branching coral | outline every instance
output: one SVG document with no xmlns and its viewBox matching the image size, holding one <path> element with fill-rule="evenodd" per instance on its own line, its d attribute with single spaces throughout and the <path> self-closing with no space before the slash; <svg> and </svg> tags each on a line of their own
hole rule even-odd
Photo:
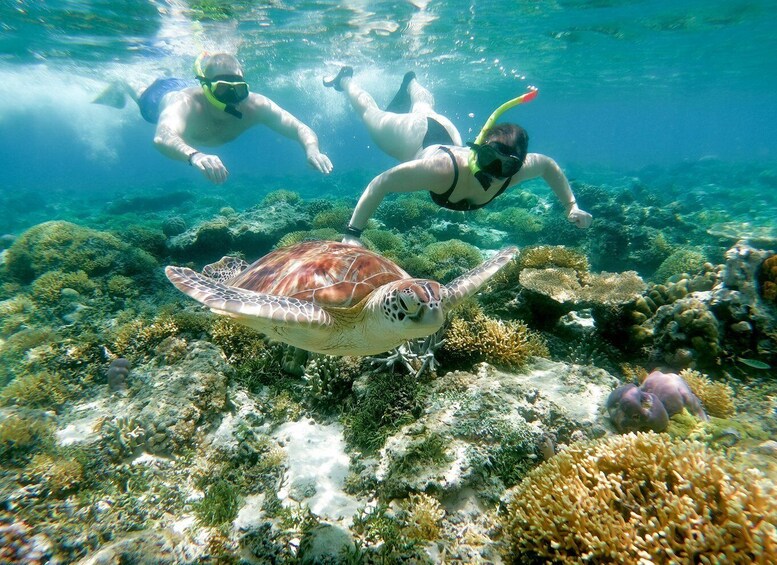
<svg viewBox="0 0 777 565">
<path fill-rule="evenodd" d="M 28 479 L 39 483 L 46 487 L 55 496 L 64 494 L 76 488 L 84 479 L 84 471 L 81 463 L 74 459 L 55 458 L 47 454 L 40 454 L 33 457 L 25 473 Z"/>
<path fill-rule="evenodd" d="M 410 495 L 407 522 L 407 530 L 408 536 L 414 539 L 433 541 L 439 538 L 440 532 L 440 523 L 445 515 L 445 511 L 440 503 L 434 498 L 424 493 L 419 493 Z"/>
<path fill-rule="evenodd" d="M 453 319 L 445 335 L 443 352 L 456 359 L 466 359 L 473 362 L 484 361 L 513 368 L 518 368 L 525 364 L 531 356 L 548 356 L 547 346 L 539 335 L 533 332 L 523 323 L 516 321 L 504 321 L 492 319 L 482 314 L 476 314 L 474 318 L 470 321 L 457 317 Z"/>
<path fill-rule="evenodd" d="M 641 433 L 607 438 L 587 443 L 575 444 L 531 471 L 523 482 L 514 489 L 503 521 L 507 556 L 514 563 L 549 561 L 556 563 L 604 562 L 633 563 L 637 562 L 774 563 L 777 556 L 777 489 L 756 470 L 741 471 L 700 443 L 674 440 L 664 435 Z"/>
<path fill-rule="evenodd" d="M 685 369 L 678 374 L 685 380 L 689 387 L 701 401 L 706 411 L 709 415 L 721 418 L 728 418 L 734 415 L 735 411 L 732 389 L 727 384 L 710 380 L 707 376 L 697 371 L 690 369 Z"/>
<path fill-rule="evenodd" d="M 36 407 L 57 407 L 64 403 L 72 396 L 72 392 L 59 374 L 55 373 L 41 372 L 21 375 L 9 383 L 9 385 L 0 391 L 0 404 L 5 405 L 15 404 L 19 406 Z"/>
</svg>

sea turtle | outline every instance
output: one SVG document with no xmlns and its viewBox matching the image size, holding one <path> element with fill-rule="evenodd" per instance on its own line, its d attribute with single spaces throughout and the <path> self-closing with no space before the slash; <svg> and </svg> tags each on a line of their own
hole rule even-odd
<svg viewBox="0 0 777 565">
<path fill-rule="evenodd" d="M 179 290 L 210 308 L 215 313 L 232 317 L 238 322 L 278 340 L 309 351 L 333 355 L 371 355 L 387 351 L 411 339 L 428 336 L 441 328 L 447 310 L 476 291 L 517 253 L 517 247 L 508 247 L 474 269 L 445 285 L 432 280 L 413 278 L 393 262 L 365 248 L 329 241 L 309 241 L 278 249 L 259 259 L 249 266 L 244 260 L 226 256 L 217 263 L 206 266 L 201 275 L 185 267 L 168 266 L 165 271 L 168 278 Z"/>
</svg>

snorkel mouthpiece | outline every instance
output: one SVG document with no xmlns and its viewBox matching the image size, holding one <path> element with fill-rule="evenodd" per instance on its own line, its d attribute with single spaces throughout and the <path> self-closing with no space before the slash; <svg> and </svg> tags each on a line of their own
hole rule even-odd
<svg viewBox="0 0 777 565">
<path fill-rule="evenodd" d="M 538 95 L 538 89 L 534 87 L 529 87 L 529 91 L 519 96 L 504 103 L 494 110 L 481 129 L 474 143 L 468 143 L 471 149 L 468 161 L 468 165 L 473 175 L 480 182 L 484 189 L 488 187 L 487 173 L 481 169 L 478 163 L 478 151 L 488 130 L 493 126 L 497 119 L 509 109 L 526 102 L 533 100 Z"/>
</svg>

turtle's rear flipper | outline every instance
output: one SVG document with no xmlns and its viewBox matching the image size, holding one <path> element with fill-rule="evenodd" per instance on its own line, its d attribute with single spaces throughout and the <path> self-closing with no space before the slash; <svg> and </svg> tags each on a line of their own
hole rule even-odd
<svg viewBox="0 0 777 565">
<path fill-rule="evenodd" d="M 387 107 L 385 111 L 396 113 L 409 113 L 411 109 L 411 101 L 408 89 L 410 82 L 417 77 L 413 71 L 409 71 L 404 76 L 402 84 L 392 100 Z"/>
</svg>

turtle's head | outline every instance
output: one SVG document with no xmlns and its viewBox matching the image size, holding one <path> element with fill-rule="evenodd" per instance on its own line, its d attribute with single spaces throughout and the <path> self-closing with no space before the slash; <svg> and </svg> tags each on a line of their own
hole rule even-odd
<svg viewBox="0 0 777 565">
<path fill-rule="evenodd" d="M 410 339 L 417 337 L 425 337 L 440 328 L 444 320 L 444 314 L 441 302 L 442 292 L 440 284 L 435 281 L 420 279 L 403 279 L 387 285 L 381 298 L 379 307 L 383 315 L 391 324 L 400 326 L 403 335 Z"/>
</svg>

